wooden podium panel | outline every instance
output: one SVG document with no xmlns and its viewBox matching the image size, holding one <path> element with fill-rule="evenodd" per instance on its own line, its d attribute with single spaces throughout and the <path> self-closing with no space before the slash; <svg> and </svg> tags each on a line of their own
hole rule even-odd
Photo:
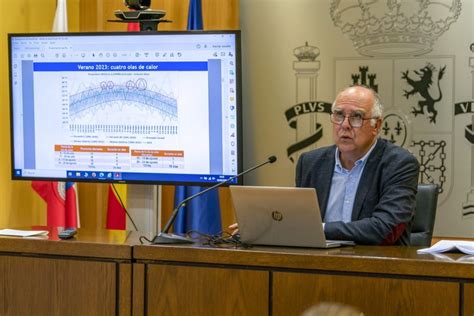
<svg viewBox="0 0 474 316">
<path fill-rule="evenodd" d="M 464 311 L 463 315 L 468 316 L 474 315 L 474 283 L 465 283 L 464 286 Z"/>
<path fill-rule="evenodd" d="M 48 237 L 30 238 L 18 238 L 0 237 L 0 315 L 130 315 L 132 310 L 132 247 L 137 239 L 129 238 L 130 233 L 115 231 L 89 231 L 80 229 L 74 239 L 59 240 L 55 229 L 50 229 Z"/>
<path fill-rule="evenodd" d="M 2 256 L 0 260 L 3 272 L 3 277 L 1 281 L 3 289 L 3 298 L 4 305 L 0 311 L 0 315 L 46 315 L 50 314 L 59 315 L 115 315 L 116 289 L 115 264 L 111 262 L 101 262 L 70 260 L 57 260 L 37 258 Z"/>
<path fill-rule="evenodd" d="M 218 248 L 199 245 L 135 245 L 134 250 L 134 311 L 147 315 L 296 315 L 319 302 L 332 302 L 349 304 L 359 309 L 366 315 L 473 315 L 474 305 L 474 263 L 456 261 L 462 254 L 447 254 L 450 260 L 439 260 L 436 256 L 417 253 L 416 247 L 389 247 L 360 246 L 331 249 L 288 248 L 282 247 Z M 135 293 L 141 293 L 142 298 L 135 299 Z"/>
<path fill-rule="evenodd" d="M 261 271 L 235 269 L 197 267 L 170 265 L 162 265 L 150 264 L 147 268 L 147 315 L 268 315 L 269 279 L 269 272 Z"/>
<path fill-rule="evenodd" d="M 273 275 L 273 315 L 288 315 L 293 314 L 298 315 L 311 306 L 323 302 L 336 302 L 351 305 L 367 315 L 380 315 L 382 310 L 384 316 L 413 315 L 459 315 L 460 285 L 454 282 L 442 282 L 422 280 L 406 280 L 394 278 L 316 274 L 276 272 Z"/>
</svg>

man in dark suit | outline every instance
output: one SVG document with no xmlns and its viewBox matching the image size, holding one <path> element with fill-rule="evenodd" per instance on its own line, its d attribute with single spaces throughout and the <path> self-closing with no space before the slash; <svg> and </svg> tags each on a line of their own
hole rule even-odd
<svg viewBox="0 0 474 316">
<path fill-rule="evenodd" d="M 333 125 L 333 136 L 335 145 L 321 148 L 302 154 L 298 160 L 296 172 L 296 185 L 300 187 L 312 187 L 316 189 L 327 239 L 344 240 L 351 240 L 359 244 L 389 245 L 394 244 L 409 245 L 409 236 L 415 205 L 419 165 L 415 157 L 406 150 L 378 137 L 383 115 L 383 107 L 377 94 L 369 88 L 361 86 L 352 86 L 340 92 L 332 106 L 331 121 Z"/>
</svg>

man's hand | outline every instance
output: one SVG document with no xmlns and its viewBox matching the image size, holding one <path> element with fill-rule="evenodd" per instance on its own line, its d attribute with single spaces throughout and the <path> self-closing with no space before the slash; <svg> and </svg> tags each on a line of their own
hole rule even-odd
<svg viewBox="0 0 474 316">
<path fill-rule="evenodd" d="M 232 230 L 232 233 L 230 234 L 234 235 L 237 234 L 239 230 L 238 229 L 238 223 L 234 223 L 230 225 L 229 225 L 228 229 Z"/>
</svg>

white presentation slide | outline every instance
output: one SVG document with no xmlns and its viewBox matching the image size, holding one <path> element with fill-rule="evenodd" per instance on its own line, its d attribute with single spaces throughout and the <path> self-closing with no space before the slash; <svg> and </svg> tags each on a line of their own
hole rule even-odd
<svg viewBox="0 0 474 316">
<path fill-rule="evenodd" d="M 145 169 L 152 172 L 186 173 L 190 170 L 209 173 L 209 150 L 208 75 L 207 71 L 94 71 L 64 71 L 61 77 L 48 71 L 35 71 L 34 76 L 34 88 L 35 100 L 38 109 L 45 109 L 35 113 L 35 138 L 46 141 L 37 142 L 37 167 L 41 169 L 52 169 L 63 166 L 65 170 L 136 170 Z M 114 151 L 114 147 L 126 146 L 128 153 Z M 51 117 L 51 113 L 56 113 L 57 117 Z M 161 161 L 166 163 L 151 163 L 154 161 Z M 81 148 L 67 146 L 83 146 Z M 170 159 L 176 163 L 170 164 Z M 120 160 L 117 164 L 116 157 Z"/>
</svg>

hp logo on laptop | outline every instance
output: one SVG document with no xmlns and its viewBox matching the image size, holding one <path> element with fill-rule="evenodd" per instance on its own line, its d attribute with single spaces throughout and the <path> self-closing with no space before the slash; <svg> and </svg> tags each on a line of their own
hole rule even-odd
<svg viewBox="0 0 474 316">
<path fill-rule="evenodd" d="M 273 211 L 272 214 L 272 216 L 273 220 L 278 221 L 282 221 L 283 219 L 283 214 L 281 212 L 277 211 Z"/>
</svg>

